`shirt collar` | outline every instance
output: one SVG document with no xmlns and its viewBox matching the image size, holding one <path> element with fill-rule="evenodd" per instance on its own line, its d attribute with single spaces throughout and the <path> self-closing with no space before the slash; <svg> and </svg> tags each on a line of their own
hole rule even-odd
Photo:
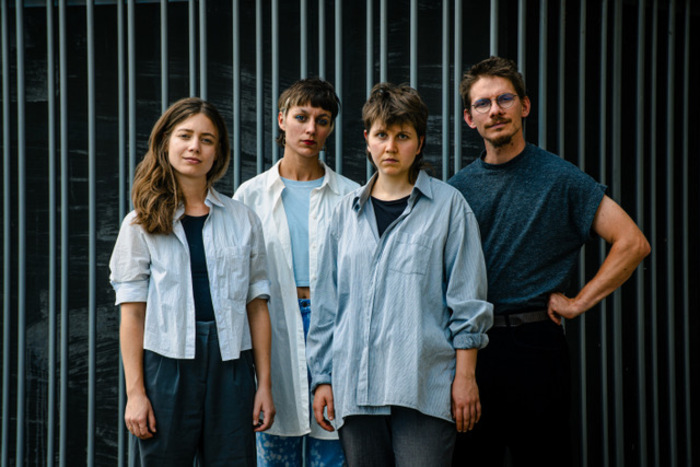
<svg viewBox="0 0 700 467">
<path fill-rule="evenodd" d="M 221 200 L 221 194 L 219 193 L 212 187 L 208 191 L 207 195 L 204 201 L 207 206 L 211 208 L 214 206 L 222 207 L 225 205 Z M 184 204 L 180 204 L 176 210 L 174 215 L 174 219 L 178 220 L 184 215 L 185 209 Z"/>
<path fill-rule="evenodd" d="M 419 173 L 408 200 L 409 205 L 413 205 L 421 195 L 432 199 L 433 197 L 431 178 L 425 171 L 421 170 Z M 362 211 L 365 205 L 370 198 L 372 188 L 378 176 L 376 172 L 375 173 L 358 195 L 353 200 L 352 208 L 358 214 Z"/>
<path fill-rule="evenodd" d="M 278 190 L 280 195 L 285 186 L 279 172 L 279 167 L 282 160 L 281 158 L 271 169 L 266 172 L 267 174 L 265 182 L 267 190 Z M 336 194 L 340 194 L 338 178 L 336 174 L 321 160 L 319 159 L 319 163 L 324 170 L 324 174 L 323 181 L 319 189 L 324 189 L 326 186 Z"/>
</svg>

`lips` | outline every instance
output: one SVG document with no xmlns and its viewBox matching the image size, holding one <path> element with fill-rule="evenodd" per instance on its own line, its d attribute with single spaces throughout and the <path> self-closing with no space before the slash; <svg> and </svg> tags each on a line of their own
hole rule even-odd
<svg viewBox="0 0 700 467">
<path fill-rule="evenodd" d="M 307 146 L 312 146 L 316 145 L 316 142 L 313 140 L 302 140 L 302 144 L 306 145 Z"/>
<path fill-rule="evenodd" d="M 487 126 L 487 128 L 491 128 L 503 126 L 508 123 L 509 123 L 509 120 L 499 120 Z"/>
</svg>

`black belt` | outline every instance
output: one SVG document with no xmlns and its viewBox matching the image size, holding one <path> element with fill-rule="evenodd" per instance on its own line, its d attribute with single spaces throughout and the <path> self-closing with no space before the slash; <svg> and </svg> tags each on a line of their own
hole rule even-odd
<svg viewBox="0 0 700 467">
<path fill-rule="evenodd" d="M 526 324 L 550 320 L 547 310 L 537 310 L 537 311 L 500 315 L 495 315 L 494 318 L 493 327 L 515 327 Z"/>
</svg>

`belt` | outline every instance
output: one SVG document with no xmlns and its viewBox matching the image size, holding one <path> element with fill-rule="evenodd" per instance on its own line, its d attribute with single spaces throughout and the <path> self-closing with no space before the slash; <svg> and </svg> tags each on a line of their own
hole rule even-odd
<svg viewBox="0 0 700 467">
<path fill-rule="evenodd" d="M 537 310 L 528 312 L 500 315 L 495 315 L 494 318 L 493 327 L 515 327 L 526 324 L 550 320 L 547 310 Z"/>
</svg>

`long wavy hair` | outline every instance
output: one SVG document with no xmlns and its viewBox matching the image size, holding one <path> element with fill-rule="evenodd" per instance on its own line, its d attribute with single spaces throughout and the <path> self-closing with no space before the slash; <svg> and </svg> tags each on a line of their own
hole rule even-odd
<svg viewBox="0 0 700 467">
<path fill-rule="evenodd" d="M 179 100 L 170 106 L 157 121 L 151 132 L 148 151 L 136 169 L 131 196 L 136 214 L 134 223 L 139 224 L 149 233 L 162 234 L 170 234 L 173 230 L 174 211 L 184 202 L 182 192 L 169 159 L 168 151 L 170 138 L 175 127 L 183 121 L 197 114 L 203 114 L 211 120 L 217 131 L 218 141 L 216 156 L 212 168 L 207 174 L 207 190 L 226 173 L 230 160 L 230 144 L 225 121 L 214 105 L 199 98 L 192 97 Z"/>
</svg>

